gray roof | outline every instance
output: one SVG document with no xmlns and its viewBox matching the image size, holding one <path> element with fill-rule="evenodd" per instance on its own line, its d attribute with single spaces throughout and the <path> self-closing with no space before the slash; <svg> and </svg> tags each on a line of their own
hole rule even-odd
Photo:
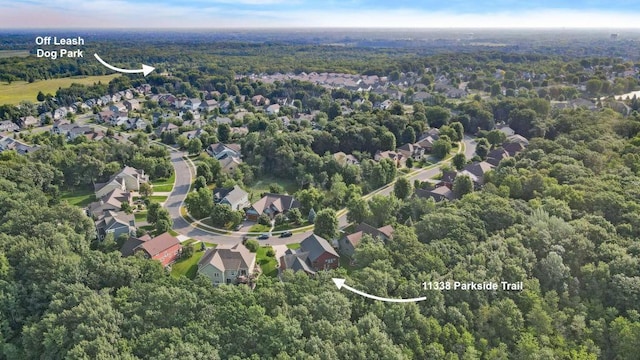
<svg viewBox="0 0 640 360">
<path fill-rule="evenodd" d="M 328 241 L 321 237 L 315 234 L 311 234 L 300 243 L 300 248 L 301 252 L 308 252 L 309 259 L 313 262 L 319 257 L 326 252 L 339 257 L 339 256 L 333 247 L 329 243 Z"/>
<path fill-rule="evenodd" d="M 240 244 L 238 244 L 230 248 L 216 248 L 208 249 L 198 263 L 198 268 L 200 269 L 205 266 L 210 264 L 221 271 L 244 269 L 249 269 L 250 265 L 255 261 L 255 254 L 251 253 L 246 247 Z"/>
<path fill-rule="evenodd" d="M 219 188 L 214 191 L 214 198 L 221 200 L 227 200 L 231 204 L 235 204 L 241 201 L 244 197 L 249 194 L 237 185 L 232 188 Z"/>
</svg>

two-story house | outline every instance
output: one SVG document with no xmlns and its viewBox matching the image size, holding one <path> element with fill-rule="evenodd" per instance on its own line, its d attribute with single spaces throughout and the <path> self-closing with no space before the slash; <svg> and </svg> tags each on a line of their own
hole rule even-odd
<svg viewBox="0 0 640 360">
<path fill-rule="evenodd" d="M 214 248 L 208 249 L 198 263 L 198 273 L 208 277 L 214 285 L 246 283 L 251 279 L 256 269 L 256 254 L 252 253 L 242 244 L 237 244 L 230 248 Z"/>
</svg>

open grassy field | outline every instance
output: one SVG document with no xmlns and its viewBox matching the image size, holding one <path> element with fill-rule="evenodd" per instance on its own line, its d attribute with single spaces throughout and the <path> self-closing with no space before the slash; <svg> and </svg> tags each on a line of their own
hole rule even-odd
<svg viewBox="0 0 640 360">
<path fill-rule="evenodd" d="M 153 180 L 152 183 L 155 191 L 155 187 L 169 185 L 173 187 L 175 180 L 175 173 L 171 175 L 171 177 L 165 179 L 161 179 Z"/>
<path fill-rule="evenodd" d="M 18 104 L 22 101 L 27 100 L 27 101 L 36 102 L 36 96 L 40 90 L 45 94 L 50 93 L 55 94 L 58 89 L 68 87 L 73 83 L 77 83 L 87 85 L 91 85 L 98 82 L 107 83 L 119 75 L 114 73 L 113 75 L 76 77 L 42 80 L 31 83 L 23 81 L 17 81 L 10 84 L 4 82 L 0 82 L 0 105 L 9 104 Z"/>
<path fill-rule="evenodd" d="M 0 50 L 0 58 L 17 57 L 25 57 L 29 56 L 29 52 L 26 50 Z"/>
<path fill-rule="evenodd" d="M 153 188 L 154 193 L 163 192 L 171 192 L 173 189 L 173 184 L 169 185 L 160 185 L 158 186 L 154 185 Z"/>
</svg>

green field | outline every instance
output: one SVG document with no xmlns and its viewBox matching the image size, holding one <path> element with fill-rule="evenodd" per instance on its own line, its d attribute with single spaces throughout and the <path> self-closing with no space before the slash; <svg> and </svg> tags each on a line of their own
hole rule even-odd
<svg viewBox="0 0 640 360">
<path fill-rule="evenodd" d="M 258 224 L 257 224 L 250 227 L 249 232 L 264 233 L 269 232 L 269 231 L 271 227 L 266 225 Z"/>
<path fill-rule="evenodd" d="M 175 174 L 176 173 L 172 174 L 170 178 L 165 179 L 161 179 L 153 180 L 152 182 L 154 189 L 159 186 L 169 185 L 173 186 L 175 181 Z"/>
<path fill-rule="evenodd" d="M 190 279 L 194 279 L 197 273 L 197 264 L 205 252 L 203 251 L 196 251 L 190 258 L 186 259 L 181 259 L 172 265 L 171 274 L 174 278 L 175 277 L 185 276 Z"/>
<path fill-rule="evenodd" d="M 298 243 L 294 243 L 292 244 L 286 244 L 287 248 L 294 250 L 299 249 L 301 245 Z"/>
<path fill-rule="evenodd" d="M 0 58 L 17 57 L 25 57 L 29 56 L 29 52 L 26 50 L 0 50 Z"/>
<path fill-rule="evenodd" d="M 264 177 L 248 188 L 247 190 L 250 194 L 250 201 L 255 202 L 261 198 L 260 194 L 265 192 L 269 192 L 269 185 L 274 183 L 279 185 L 283 187 L 285 192 L 289 194 L 293 194 L 299 189 L 295 181 L 289 180 L 278 179 L 270 177 Z"/>
<path fill-rule="evenodd" d="M 154 185 L 153 188 L 154 193 L 163 192 L 171 192 L 173 189 L 173 184 L 169 185 L 157 185 L 159 186 Z"/>
<path fill-rule="evenodd" d="M 154 202 L 158 202 L 161 203 L 166 201 L 168 197 L 166 196 L 150 196 L 149 199 Z"/>
<path fill-rule="evenodd" d="M 266 254 L 271 247 L 260 247 L 257 252 L 256 257 L 256 262 L 260 265 L 263 274 L 267 276 L 276 277 L 278 272 L 276 267 L 277 263 L 276 259 L 272 257 L 268 257 Z"/>
<path fill-rule="evenodd" d="M 37 102 L 36 97 L 40 90 L 45 94 L 55 94 L 59 88 L 68 88 L 72 83 L 76 83 L 86 85 L 91 85 L 98 82 L 107 83 L 119 75 L 114 73 L 113 75 L 76 77 L 44 80 L 37 81 L 30 83 L 23 81 L 15 81 L 10 84 L 4 82 L 0 83 L 0 105 L 9 104 L 18 104 L 22 101 L 26 101 Z"/>
<path fill-rule="evenodd" d="M 138 222 L 146 221 L 147 217 L 147 212 L 145 211 L 140 211 L 142 212 L 138 212 L 134 213 L 135 221 Z"/>
<path fill-rule="evenodd" d="M 77 206 L 82 207 L 86 206 L 95 200 L 95 195 L 93 189 L 79 189 L 72 191 L 63 191 L 60 197 L 62 200 L 66 200 L 69 204 Z"/>
</svg>

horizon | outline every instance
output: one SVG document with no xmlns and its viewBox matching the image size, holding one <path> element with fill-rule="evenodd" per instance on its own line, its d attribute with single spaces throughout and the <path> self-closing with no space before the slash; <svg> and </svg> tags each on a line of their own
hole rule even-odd
<svg viewBox="0 0 640 360">
<path fill-rule="evenodd" d="M 514 28 L 519 29 L 640 29 L 637 19 L 640 15 L 640 8 L 631 1 L 623 0 L 613 3 L 594 0 L 585 3 L 576 1 L 540 1 L 534 4 L 524 3 L 512 0 L 497 0 L 482 4 L 467 0 L 454 0 L 446 3 L 430 0 L 418 4 L 405 0 L 396 0 L 391 4 L 382 0 L 350 0 L 341 2 L 330 0 L 320 4 L 309 0 L 195 0 L 186 4 L 173 0 L 140 1 L 126 0 L 103 0 L 92 2 L 76 0 L 30 0 L 18 1 L 0 0 L 3 11 L 0 15 L 0 29 L 218 29 L 311 29 L 315 28 L 360 29 L 500 29 Z"/>
</svg>

